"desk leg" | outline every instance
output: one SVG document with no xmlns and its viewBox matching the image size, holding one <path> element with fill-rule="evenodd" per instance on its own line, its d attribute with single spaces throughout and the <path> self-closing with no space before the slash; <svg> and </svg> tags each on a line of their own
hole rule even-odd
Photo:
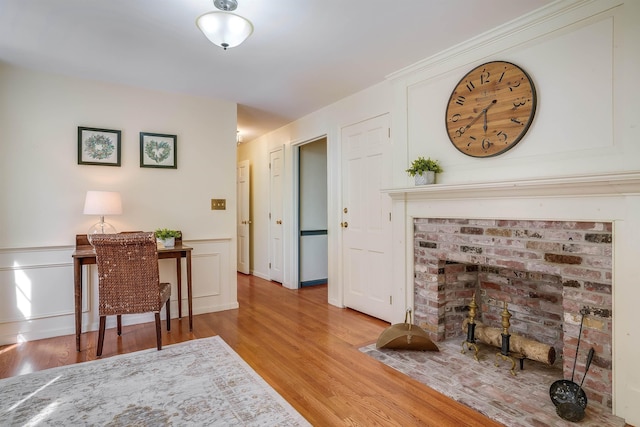
<svg viewBox="0 0 640 427">
<path fill-rule="evenodd" d="M 187 251 L 186 254 L 187 276 L 187 282 L 188 300 L 189 322 L 189 328 L 191 332 L 193 328 L 192 302 L 192 282 L 191 259 L 191 251 Z"/>
<path fill-rule="evenodd" d="M 176 259 L 177 284 L 178 300 L 178 318 L 180 319 L 182 316 L 182 300 L 181 293 L 182 295 L 181 276 L 181 258 L 179 255 Z"/>
<path fill-rule="evenodd" d="M 76 342 L 76 347 L 77 351 L 80 351 L 80 346 L 82 322 L 82 266 L 79 258 L 74 258 L 74 289 L 75 311 L 75 320 Z"/>
</svg>

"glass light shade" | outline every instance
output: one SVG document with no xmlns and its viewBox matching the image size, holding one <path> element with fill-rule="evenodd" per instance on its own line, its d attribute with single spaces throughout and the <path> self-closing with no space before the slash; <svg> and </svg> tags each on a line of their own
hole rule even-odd
<svg viewBox="0 0 640 427">
<path fill-rule="evenodd" d="M 225 49 L 237 46 L 246 40 L 253 33 L 253 26 L 251 22 L 241 16 L 227 12 L 210 12 L 199 16 L 196 20 L 196 25 L 211 42 Z"/>
</svg>

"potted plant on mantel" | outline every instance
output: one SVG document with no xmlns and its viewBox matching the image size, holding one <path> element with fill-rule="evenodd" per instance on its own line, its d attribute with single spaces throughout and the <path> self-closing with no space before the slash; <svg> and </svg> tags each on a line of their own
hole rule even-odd
<svg viewBox="0 0 640 427">
<path fill-rule="evenodd" d="M 437 160 L 433 160 L 429 158 L 425 159 L 424 157 L 420 156 L 411 163 L 411 167 L 405 171 L 410 175 L 415 178 L 415 185 L 435 184 L 435 174 L 443 172 L 442 168 Z"/>
<path fill-rule="evenodd" d="M 155 230 L 155 236 L 158 242 L 163 244 L 163 246 L 167 248 L 171 248 L 175 246 L 175 238 L 181 237 L 181 232 L 179 231 L 165 228 L 159 229 L 161 228 Z"/>
</svg>

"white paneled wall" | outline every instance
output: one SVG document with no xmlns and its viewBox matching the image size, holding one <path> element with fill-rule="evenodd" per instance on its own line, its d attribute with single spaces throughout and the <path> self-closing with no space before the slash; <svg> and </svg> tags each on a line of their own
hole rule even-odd
<svg viewBox="0 0 640 427">
<path fill-rule="evenodd" d="M 21 341 L 26 341 L 54 336 L 67 335 L 75 333 L 72 247 L 53 247 L 49 248 L 10 250 L 0 250 L 0 291 L 3 297 L 0 301 L 0 345 Z M 192 255 L 193 315 L 238 308 L 235 275 L 235 271 L 229 268 L 232 250 L 231 238 L 183 242 L 194 248 Z M 93 265 L 83 267 L 83 331 L 97 330 L 99 317 L 97 310 L 97 268 Z M 159 260 L 161 280 L 172 283 L 172 318 L 178 318 L 178 297 L 175 259 Z M 188 315 L 186 265 L 184 257 L 182 261 L 182 314 L 185 321 Z M 153 314 L 123 316 L 123 325 L 153 321 Z M 115 327 L 115 317 L 108 319 L 107 327 Z"/>
<path fill-rule="evenodd" d="M 237 307 L 235 270 L 236 262 L 236 194 L 235 175 L 236 153 L 236 104 L 227 101 L 155 91 L 40 72 L 0 63 L 0 128 L 3 132 L 0 149 L 0 344 L 74 333 L 75 328 L 73 316 L 74 308 L 72 252 L 76 234 L 83 234 L 99 218 L 82 213 L 85 194 L 88 190 L 118 191 L 122 194 L 123 214 L 106 218 L 118 231 L 166 228 L 181 229 L 185 242 L 193 244 L 194 312 L 200 313 Z M 77 164 L 77 126 L 121 130 L 121 167 L 114 167 Z M 177 135 L 177 169 L 140 168 L 140 131 Z M 96 329 L 95 296 L 95 267 L 86 267 L 91 271 L 84 306 L 83 327 Z M 175 284 L 175 263 L 162 261 L 162 274 Z M 226 211 L 211 211 L 211 198 L 226 198 Z M 147 321 L 146 317 L 130 316 L 124 323 Z M 183 295 L 186 311 L 186 276 Z"/>
<path fill-rule="evenodd" d="M 10 250 L 6 249 L 0 251 L 0 322 L 0 345 L 14 342 L 18 340 L 26 340 L 73 333 L 74 296 L 73 287 L 73 267 L 70 248 L 54 247 L 52 248 L 30 248 Z M 65 316 L 71 316 L 71 321 L 64 321 Z"/>
</svg>

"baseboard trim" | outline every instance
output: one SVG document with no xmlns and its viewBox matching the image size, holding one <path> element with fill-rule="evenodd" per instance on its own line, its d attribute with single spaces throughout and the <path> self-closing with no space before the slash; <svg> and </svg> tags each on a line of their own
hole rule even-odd
<svg viewBox="0 0 640 427">
<path fill-rule="evenodd" d="M 306 287 L 320 285 L 329 283 L 327 278 L 322 278 L 324 279 L 319 279 L 307 281 L 300 282 L 300 287 Z"/>
</svg>

